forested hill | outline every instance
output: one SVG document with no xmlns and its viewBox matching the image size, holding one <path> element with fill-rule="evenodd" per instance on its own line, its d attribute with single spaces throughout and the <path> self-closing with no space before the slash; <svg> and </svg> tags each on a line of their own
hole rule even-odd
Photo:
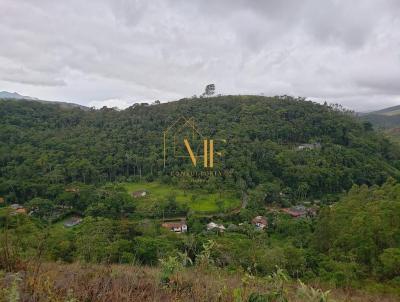
<svg viewBox="0 0 400 302">
<path fill-rule="evenodd" d="M 328 106 L 289 97 L 230 96 L 211 98 L 196 98 L 161 104 L 137 104 L 123 111 L 105 108 L 99 110 L 63 109 L 56 105 L 25 101 L 0 101 L 0 195 L 10 202 L 17 200 L 22 203 L 36 196 L 51 198 L 70 183 L 79 182 L 98 184 L 110 181 L 119 181 L 141 177 L 149 180 L 162 177 L 166 172 L 181 169 L 184 162 L 169 161 L 167 171 L 163 171 L 163 130 L 180 117 L 193 117 L 202 133 L 208 137 L 218 137 L 227 139 L 224 159 L 219 167 L 234 170 L 233 178 L 221 180 L 227 186 L 245 189 L 263 185 L 271 195 L 284 192 L 293 198 L 306 197 L 322 197 L 347 190 L 354 184 L 382 184 L 389 175 L 399 179 L 399 149 L 375 132 L 369 123 L 361 123 L 349 113 Z"/>
<path fill-rule="evenodd" d="M 369 121 L 370 122 L 377 128 L 389 129 L 392 128 L 398 128 L 400 125 L 400 106 L 394 106 L 392 107 L 384 108 L 384 109 L 372 112 L 366 113 L 361 115 L 361 120 Z"/>
<path fill-rule="evenodd" d="M 371 113 L 361 116 L 361 120 L 367 121 L 374 125 L 375 128 L 380 129 L 387 129 L 396 128 L 400 126 L 400 115 L 398 114 L 388 115 L 384 114 Z"/>
</svg>

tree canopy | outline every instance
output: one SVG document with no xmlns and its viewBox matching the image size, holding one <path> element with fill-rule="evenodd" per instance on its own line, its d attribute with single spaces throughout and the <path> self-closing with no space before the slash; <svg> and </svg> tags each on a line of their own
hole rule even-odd
<svg viewBox="0 0 400 302">
<path fill-rule="evenodd" d="M 321 198 L 329 194 L 337 194 L 349 189 L 355 184 L 382 184 L 389 176 L 399 179 L 399 149 L 382 136 L 356 119 L 351 113 L 332 107 L 289 97 L 231 96 L 223 96 L 199 100 L 195 98 L 155 105 L 137 104 L 121 111 L 104 107 L 99 110 L 87 110 L 62 108 L 56 105 L 24 101 L 0 101 L 0 195 L 10 202 L 25 202 L 37 197 L 49 199 L 60 193 L 64 185 L 76 182 L 95 184 L 130 179 L 145 179 L 152 180 L 182 169 L 192 169 L 190 161 L 167 159 L 167 169 L 163 168 L 163 130 L 180 117 L 192 117 L 205 137 L 226 139 L 222 160 L 216 161 L 216 168 L 233 170 L 233 177 L 221 177 L 218 182 L 234 188 L 253 189 L 259 185 L 270 186 L 274 184 L 272 195 L 285 191 L 292 199 Z"/>
</svg>

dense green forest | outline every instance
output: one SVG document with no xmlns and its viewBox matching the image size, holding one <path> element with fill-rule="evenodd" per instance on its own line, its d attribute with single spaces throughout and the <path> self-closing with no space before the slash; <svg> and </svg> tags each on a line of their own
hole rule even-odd
<svg viewBox="0 0 400 302">
<path fill-rule="evenodd" d="M 181 116 L 193 117 L 206 136 L 227 138 L 224 160 L 219 164 L 235 173 L 228 179 L 217 179 L 224 186 L 246 189 L 252 189 L 264 185 L 269 187 L 268 195 L 277 197 L 277 192 L 285 192 L 292 200 L 302 198 L 321 198 L 350 189 L 353 184 L 382 184 L 388 176 L 399 178 L 399 149 L 373 130 L 368 122 L 360 123 L 349 112 L 303 100 L 289 97 L 223 96 L 223 97 L 200 99 L 185 99 L 175 102 L 154 105 L 136 104 L 123 111 L 107 108 L 96 110 L 64 109 L 57 106 L 25 101 L 0 101 L 0 195 L 10 202 L 25 202 L 37 197 L 54 199 L 64 191 L 65 185 L 74 182 L 89 184 L 142 179 L 150 180 L 168 175 L 170 171 L 179 170 L 184 164 L 188 170 L 191 162 L 169 161 L 167 169 L 163 169 L 162 146 L 162 131 Z M 321 148 L 299 152 L 296 147 L 305 143 L 320 143 Z M 164 181 L 173 181 L 169 176 Z"/>
<path fill-rule="evenodd" d="M 11 297 L 17 289 L 33 298 L 22 301 L 37 301 L 50 296 L 56 301 L 92 301 L 97 281 L 101 289 L 121 286 L 108 300 L 117 299 L 119 292 L 129 288 L 132 298 L 141 286 L 128 287 L 138 280 L 136 269 L 145 270 L 139 274 L 152 280 L 141 293 L 153 293 L 142 301 L 163 300 L 164 295 L 174 294 L 169 300 L 196 301 L 328 301 L 328 293 L 312 288 L 360 290 L 364 293 L 360 301 L 372 293 L 386 295 L 387 301 L 396 301 L 400 294 L 400 147 L 375 130 L 369 121 L 359 119 L 352 113 L 341 108 L 290 97 L 223 96 L 210 98 L 193 98 L 162 104 L 136 104 L 125 110 L 108 108 L 85 110 L 29 101 L 0 100 L 0 251 L 0 297 Z M 228 174 L 205 175 L 202 182 L 193 181 L 190 174 L 178 177 L 179 171 L 201 172 L 204 167 L 193 167 L 191 161 L 168 157 L 165 168 L 163 157 L 163 131 L 182 116 L 193 119 L 206 138 L 226 139 L 223 157 L 215 160 L 215 170 L 233 172 Z M 188 230 L 185 234 L 175 234 L 161 225 L 169 219 L 186 220 Z M 287 211 L 297 205 L 312 211 L 306 215 L 296 216 Z M 190 278 L 200 278 L 202 289 L 187 289 Z M 255 226 L 253 217 L 263 217 L 268 222 L 264 230 Z M 192 205 L 201 202 L 213 211 L 196 211 Z M 81 221 L 72 227 L 64 225 L 72 217 L 80 217 Z M 224 225 L 223 229 L 207 229 L 209 222 Z M 16 203 L 24 206 L 20 215 L 11 205 Z M 86 281 L 73 285 L 69 275 Z M 147 188 L 147 197 L 134 197 Z M 333 292 L 338 301 L 350 301 Z M 223 292 L 215 284 L 227 283 Z M 26 275 L 11 275 L 22 270 Z M 124 267 L 109 268 L 118 263 Z"/>
</svg>

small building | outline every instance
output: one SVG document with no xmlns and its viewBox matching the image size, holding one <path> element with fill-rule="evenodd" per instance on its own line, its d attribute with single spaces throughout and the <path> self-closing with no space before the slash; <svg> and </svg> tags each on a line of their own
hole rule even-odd
<svg viewBox="0 0 400 302">
<path fill-rule="evenodd" d="M 282 211 L 286 213 L 295 218 L 311 217 L 315 217 L 317 214 L 317 209 L 315 208 L 307 208 L 301 205 L 297 205 L 299 206 L 296 206 L 289 208 L 282 209 Z"/>
<path fill-rule="evenodd" d="M 67 188 L 66 187 L 65 192 L 75 193 L 79 193 L 79 188 L 75 188 L 71 187 L 72 188 Z"/>
<path fill-rule="evenodd" d="M 2 197 L 0 197 L 0 204 L 4 204 L 5 203 L 5 199 Z"/>
<path fill-rule="evenodd" d="M 147 195 L 147 191 L 143 190 L 139 190 L 139 191 L 132 192 L 132 197 L 136 198 L 145 197 Z"/>
<path fill-rule="evenodd" d="M 217 230 L 221 232 L 225 231 L 226 228 L 221 224 L 213 223 L 215 222 L 211 222 L 207 224 L 207 231 L 216 230 Z"/>
<path fill-rule="evenodd" d="M 16 212 L 14 213 L 19 214 L 26 214 L 27 212 L 28 211 L 24 208 L 20 208 L 14 211 Z"/>
<path fill-rule="evenodd" d="M 320 149 L 321 147 L 321 143 L 310 143 L 312 144 L 306 143 L 308 144 L 302 144 L 298 146 L 297 147 L 296 149 L 301 151 L 302 150 L 307 150 Z"/>
<path fill-rule="evenodd" d="M 10 207 L 11 209 L 16 210 L 20 208 L 23 208 L 23 206 L 19 204 L 11 204 Z"/>
<path fill-rule="evenodd" d="M 19 204 L 13 204 L 9 206 L 13 210 L 12 214 L 26 214 L 27 212 L 24 206 L 23 206 Z"/>
<path fill-rule="evenodd" d="M 70 218 L 65 221 L 64 222 L 64 226 L 67 227 L 73 227 L 80 224 L 83 220 L 81 217 L 77 216 L 74 216 Z"/>
<path fill-rule="evenodd" d="M 256 228 L 262 230 L 268 227 L 268 222 L 266 217 L 262 216 L 257 216 L 253 218 L 252 223 L 252 224 L 256 226 Z"/>
<path fill-rule="evenodd" d="M 166 222 L 162 223 L 162 227 L 163 227 L 172 231 L 176 233 L 183 233 L 187 232 L 187 225 L 185 221 L 177 221 L 175 222 Z"/>
</svg>

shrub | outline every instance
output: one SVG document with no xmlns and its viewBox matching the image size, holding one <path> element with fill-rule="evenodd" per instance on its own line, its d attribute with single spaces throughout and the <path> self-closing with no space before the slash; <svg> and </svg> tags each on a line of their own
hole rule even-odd
<svg viewBox="0 0 400 302">
<path fill-rule="evenodd" d="M 381 268 L 382 273 L 383 277 L 390 278 L 392 278 L 400 275 L 400 248 L 389 248 L 384 250 L 382 254 L 379 257 L 380 262 L 382 267 Z"/>
</svg>

